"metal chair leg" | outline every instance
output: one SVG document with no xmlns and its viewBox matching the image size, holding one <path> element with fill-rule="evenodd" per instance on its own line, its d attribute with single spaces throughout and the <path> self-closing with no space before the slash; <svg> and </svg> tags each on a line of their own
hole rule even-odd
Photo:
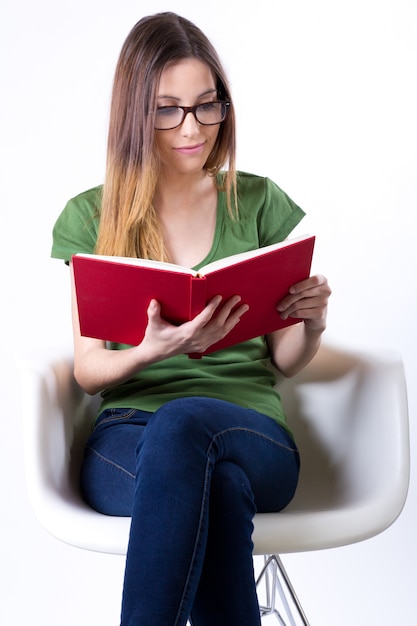
<svg viewBox="0 0 417 626">
<path fill-rule="evenodd" d="M 270 615 L 274 615 L 282 626 L 309 626 L 309 623 L 282 562 L 278 555 L 265 555 L 264 560 L 264 565 L 257 579 L 256 583 L 257 589 L 264 580 L 266 601 L 264 605 L 260 605 L 261 618 Z M 276 599 L 277 591 L 280 597 L 282 606 L 285 612 L 285 619 L 276 606 L 277 597 Z M 295 612 L 291 611 L 291 604 Z"/>
</svg>

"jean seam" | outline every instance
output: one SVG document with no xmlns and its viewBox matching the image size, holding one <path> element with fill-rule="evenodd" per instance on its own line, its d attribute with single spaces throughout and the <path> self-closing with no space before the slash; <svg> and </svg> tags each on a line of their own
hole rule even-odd
<svg viewBox="0 0 417 626">
<path fill-rule="evenodd" d="M 95 454 L 96 456 L 109 465 L 110 465 L 124 473 L 134 480 L 135 480 L 136 476 L 121 466 L 98 452 L 94 448 L 90 447 L 87 447 L 86 450 L 88 450 Z"/>
<path fill-rule="evenodd" d="M 104 419 L 100 419 L 99 415 L 96 422 L 94 425 L 93 431 L 105 424 L 122 422 L 124 420 L 128 420 L 135 414 L 136 410 L 131 408 L 121 415 L 114 415 L 117 409 L 109 408 L 110 415 Z"/>
<path fill-rule="evenodd" d="M 264 440 L 268 441 L 279 448 L 283 448 L 291 452 L 297 453 L 298 451 L 297 446 L 291 447 L 289 446 L 277 441 L 261 432 L 249 428 L 243 427 L 231 427 L 233 428 L 228 428 L 215 434 L 212 439 L 210 445 L 208 449 L 208 455 L 212 447 L 218 438 L 230 432 L 240 431 L 248 433 L 256 436 Z"/>
<path fill-rule="evenodd" d="M 196 558 L 197 551 L 201 536 L 201 532 L 204 514 L 206 506 L 208 489 L 208 482 L 209 468 L 212 462 L 209 456 L 207 454 L 207 460 L 205 474 L 203 494 L 199 520 L 194 547 L 187 576 L 176 619 L 174 623 L 174 626 L 178 624 L 181 614 L 189 584 L 191 574 Z M 211 443 L 209 447 L 210 449 Z"/>
</svg>

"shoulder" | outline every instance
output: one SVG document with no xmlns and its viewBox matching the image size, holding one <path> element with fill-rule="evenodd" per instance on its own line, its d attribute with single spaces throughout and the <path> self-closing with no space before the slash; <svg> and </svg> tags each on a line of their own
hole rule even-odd
<svg viewBox="0 0 417 626">
<path fill-rule="evenodd" d="M 238 171 L 237 176 L 237 188 L 239 212 L 239 216 L 244 222 L 256 221 L 260 245 L 267 245 L 285 239 L 304 216 L 304 212 L 281 187 L 269 178 L 249 173 Z"/>
<path fill-rule="evenodd" d="M 269 178 L 257 175 L 239 171 L 237 174 L 237 189 L 239 210 L 244 218 L 249 215 L 268 216 L 274 220 L 285 220 L 292 215 L 297 216 L 299 220 L 305 213 L 288 194 L 277 184 Z"/>
<path fill-rule="evenodd" d="M 263 198 L 267 184 L 268 179 L 265 177 L 250 173 L 241 171 L 237 171 L 236 175 L 237 191 L 238 189 L 239 198 L 244 198 L 249 195 L 258 197 Z"/>
<path fill-rule="evenodd" d="M 83 212 L 83 211 L 92 215 L 95 213 L 99 214 L 101 205 L 102 197 L 103 185 L 99 185 L 78 194 L 69 200 L 66 206 L 66 211 L 74 211 Z"/>
<path fill-rule="evenodd" d="M 85 191 L 71 198 L 67 203 L 64 209 L 58 218 L 57 223 L 63 221 L 68 224 L 73 224 L 75 228 L 80 222 L 84 224 L 94 221 L 99 220 L 102 196 L 102 184 Z"/>
<path fill-rule="evenodd" d="M 279 185 L 270 179 L 270 178 L 246 172 L 238 171 L 237 174 L 237 186 L 239 198 L 244 201 L 246 198 L 255 199 L 259 202 L 269 202 L 273 201 L 278 202 L 285 202 L 295 206 L 297 206 L 293 200 L 287 195 Z"/>
<path fill-rule="evenodd" d="M 85 191 L 75 196 L 69 200 L 56 221 L 53 230 L 53 241 L 52 256 L 63 259 L 68 262 L 71 255 L 80 252 L 90 253 L 94 251 L 98 231 L 102 193 L 102 184 Z"/>
</svg>

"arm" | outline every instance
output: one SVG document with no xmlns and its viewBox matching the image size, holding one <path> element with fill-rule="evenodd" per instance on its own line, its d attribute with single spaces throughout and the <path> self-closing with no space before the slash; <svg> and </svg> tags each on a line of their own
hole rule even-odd
<svg viewBox="0 0 417 626">
<path fill-rule="evenodd" d="M 331 291 L 324 276 L 314 276 L 291 287 L 290 292 L 278 305 L 278 310 L 283 318 L 294 317 L 302 319 L 302 323 L 294 325 L 270 334 L 267 339 L 272 358 L 275 364 L 284 376 L 289 377 L 293 376 L 307 365 L 315 355 L 321 343 L 321 336 L 326 327 L 327 305 Z"/>
<path fill-rule="evenodd" d="M 178 326 L 171 325 L 161 318 L 159 304 L 152 300 L 148 308 L 148 325 L 143 340 L 139 345 L 123 350 L 108 350 L 104 341 L 81 336 L 80 331 L 73 270 L 71 265 L 72 315 L 74 346 L 74 374 L 77 381 L 87 393 L 94 394 L 104 389 L 124 382 L 153 363 L 181 354 L 202 352 L 209 346 L 223 338 L 238 323 L 240 318 L 248 308 L 245 304 L 232 311 L 240 299 L 237 295 L 221 305 L 221 297 L 213 298 L 203 311 L 191 321 Z"/>
</svg>

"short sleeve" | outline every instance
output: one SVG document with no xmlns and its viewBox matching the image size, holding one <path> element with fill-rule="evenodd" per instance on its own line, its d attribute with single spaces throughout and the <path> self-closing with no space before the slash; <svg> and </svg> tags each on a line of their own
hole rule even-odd
<svg viewBox="0 0 417 626">
<path fill-rule="evenodd" d="M 52 235 L 53 240 L 52 244 L 51 257 L 64 260 L 68 264 L 73 254 L 80 253 L 85 253 L 89 254 L 94 253 L 97 239 L 101 198 L 101 187 L 97 187 L 75 197 L 69 201 L 55 223 Z"/>
<path fill-rule="evenodd" d="M 266 246 L 286 239 L 288 236 L 304 217 L 305 213 L 278 185 L 268 178 L 265 178 L 265 193 L 263 205 L 258 214 L 258 230 L 260 246 Z"/>
</svg>

